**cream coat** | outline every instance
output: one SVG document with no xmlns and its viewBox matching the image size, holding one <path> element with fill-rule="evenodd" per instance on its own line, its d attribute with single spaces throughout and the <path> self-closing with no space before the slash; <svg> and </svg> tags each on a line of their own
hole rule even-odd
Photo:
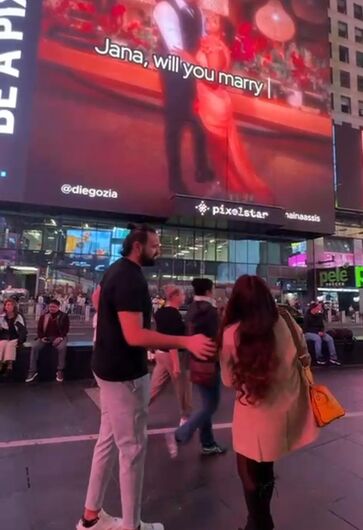
<svg viewBox="0 0 363 530">
<path fill-rule="evenodd" d="M 318 435 L 318 429 L 315 422 L 310 402 L 308 388 L 303 376 L 295 345 L 289 329 L 285 321 L 280 317 L 275 327 L 276 349 L 280 362 L 275 381 L 272 385 L 268 396 L 264 401 L 257 405 L 242 404 L 236 395 L 234 410 L 232 433 L 233 437 L 233 447 L 236 452 L 256 461 L 272 462 L 292 451 L 303 447 L 314 441 Z M 232 374 L 230 362 L 236 354 L 234 335 L 238 325 L 231 326 L 225 330 L 223 338 L 223 346 L 221 354 L 221 366 L 223 383 L 228 387 L 232 387 Z M 296 325 L 303 344 L 307 352 L 306 343 L 300 328 Z"/>
</svg>

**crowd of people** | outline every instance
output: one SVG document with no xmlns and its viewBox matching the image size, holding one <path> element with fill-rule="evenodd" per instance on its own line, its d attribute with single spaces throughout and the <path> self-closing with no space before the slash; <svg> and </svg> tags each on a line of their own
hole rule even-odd
<svg viewBox="0 0 363 530">
<path fill-rule="evenodd" d="M 195 278 L 192 283 L 193 298 L 183 319 L 180 309 L 185 305 L 185 293 L 179 285 L 164 286 L 165 299 L 158 307 L 154 304 L 156 330 L 151 329 L 153 306 L 142 267 L 152 266 L 160 253 L 160 238 L 153 228 L 144 225 L 131 227 L 123 248 L 123 257 L 108 269 L 92 297 L 96 314 L 94 320 L 94 351 L 92 367 L 100 391 L 101 421 L 99 436 L 94 451 L 84 511 L 76 530 L 164 530 L 162 523 L 145 523 L 141 521 L 141 505 L 149 410 L 169 381 L 173 382 L 180 413 L 180 421 L 174 432 L 167 434 L 165 441 L 171 458 L 175 458 L 198 430 L 202 456 L 217 456 L 225 454 L 226 449 L 217 442 L 213 429 L 213 417 L 219 406 L 221 382 L 236 393 L 232 428 L 233 448 L 237 455 L 237 471 L 240 477 L 248 510 L 248 520 L 244 530 L 272 530 L 274 526 L 270 505 L 274 489 L 274 463 L 283 456 L 314 441 L 318 435 L 309 395 L 309 388 L 302 372 L 311 362 L 306 341 L 313 341 L 318 365 L 325 363 L 322 354 L 322 343 L 327 342 L 330 364 L 339 365 L 333 339 L 325 332 L 323 308 L 317 301 L 309 305 L 302 330 L 288 311 L 280 309 L 263 280 L 256 276 L 242 276 L 236 282 L 222 312 L 218 309 L 212 280 L 205 278 Z M 32 342 L 27 383 L 37 380 L 39 355 L 47 347 L 55 348 L 58 356 L 56 380 L 63 383 L 70 320 L 59 299 L 43 300 L 47 307 L 38 320 L 36 341 Z M 18 348 L 27 341 L 27 326 L 15 300 L 7 299 L 0 317 L 0 370 L 11 374 Z M 122 519 L 109 516 L 102 508 L 115 456 L 119 452 Z M 155 364 L 150 381 L 147 350 L 155 351 Z M 201 397 L 199 408 L 193 409 L 192 391 L 193 387 Z"/>
<path fill-rule="evenodd" d="M 303 372 L 310 360 L 303 332 L 288 313 L 280 311 L 263 279 L 253 276 L 242 276 L 236 281 L 221 322 L 217 310 L 211 281 L 202 277 L 193 281 L 194 297 L 184 322 L 178 310 L 183 303 L 183 292 L 179 287 L 171 285 L 166 288 L 166 303 L 156 314 L 156 330 L 151 329 L 152 304 L 142 267 L 152 266 L 161 252 L 158 234 L 149 226 L 134 226 L 125 240 L 122 257 L 106 271 L 97 294 L 97 323 L 93 361 L 93 369 L 100 391 L 101 425 L 93 456 L 84 510 L 76 530 L 164 530 L 163 523 L 142 523 L 141 508 L 149 407 L 161 392 L 165 382 L 171 379 L 175 386 L 180 412 L 180 423 L 174 433 L 167 435 L 166 441 L 171 457 L 175 457 L 198 429 L 202 455 L 222 455 L 227 451 L 216 442 L 213 431 L 213 415 L 218 407 L 221 382 L 236 393 L 232 428 L 233 448 L 237 455 L 237 471 L 240 477 L 248 510 L 248 519 L 244 530 L 272 530 L 274 526 L 271 505 L 275 482 L 274 462 L 283 456 L 314 441 L 318 435 L 309 395 L 309 389 Z M 122 518 L 109 516 L 102 508 L 114 461 L 116 451 L 119 456 L 119 472 Z M 148 348 L 156 352 L 156 365 L 150 382 L 147 355 Z M 192 411 L 191 384 L 198 390 L 201 400 L 200 409 Z M 292 333 L 291 328 L 298 339 L 298 348 Z"/>
</svg>

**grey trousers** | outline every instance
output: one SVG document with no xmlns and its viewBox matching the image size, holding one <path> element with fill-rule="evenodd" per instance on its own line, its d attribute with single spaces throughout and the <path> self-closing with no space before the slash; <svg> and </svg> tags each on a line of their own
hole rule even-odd
<svg viewBox="0 0 363 530">
<path fill-rule="evenodd" d="M 30 357 L 29 372 L 36 372 L 37 370 L 38 361 L 40 352 L 46 347 L 49 347 L 49 343 L 44 343 L 40 338 L 33 343 Z M 57 349 L 58 355 L 58 361 L 57 370 L 63 371 L 65 367 L 66 360 L 67 346 L 67 339 L 63 339 L 61 343 L 57 346 L 52 346 Z"/>
<path fill-rule="evenodd" d="M 151 383 L 151 397 L 150 404 L 158 397 L 163 390 L 166 384 L 171 380 L 173 384 L 178 402 L 181 418 L 188 418 L 192 412 L 192 384 L 190 380 L 189 372 L 186 368 L 182 356 L 180 361 L 181 372 L 180 377 L 176 379 L 173 374 L 173 366 L 171 356 L 169 352 L 157 351 L 155 355 L 156 363 L 152 374 Z"/>
<path fill-rule="evenodd" d="M 85 506 L 89 510 L 98 511 L 102 508 L 105 494 L 112 472 L 113 467 L 117 453 L 119 458 L 119 477 L 123 523 L 123 528 L 136 529 L 140 524 L 142 495 L 147 439 L 147 429 L 149 394 L 149 374 L 141 378 L 126 382 L 108 382 L 95 376 L 100 389 L 101 415 L 101 422 L 98 440 L 95 446 Z"/>
</svg>

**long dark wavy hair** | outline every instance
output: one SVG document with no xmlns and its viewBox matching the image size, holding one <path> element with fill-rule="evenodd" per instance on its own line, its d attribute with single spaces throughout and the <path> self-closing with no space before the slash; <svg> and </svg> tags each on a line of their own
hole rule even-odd
<svg viewBox="0 0 363 530">
<path fill-rule="evenodd" d="M 275 349 L 275 342 L 274 327 L 279 317 L 277 306 L 265 282 L 257 276 L 244 275 L 239 278 L 235 284 L 227 306 L 221 330 L 220 345 L 223 339 L 223 333 L 226 327 L 238 323 L 235 337 L 237 358 L 231 361 L 233 384 L 239 395 L 240 401 L 246 400 L 249 404 L 253 404 L 266 398 L 274 378 L 279 362 Z"/>
</svg>

